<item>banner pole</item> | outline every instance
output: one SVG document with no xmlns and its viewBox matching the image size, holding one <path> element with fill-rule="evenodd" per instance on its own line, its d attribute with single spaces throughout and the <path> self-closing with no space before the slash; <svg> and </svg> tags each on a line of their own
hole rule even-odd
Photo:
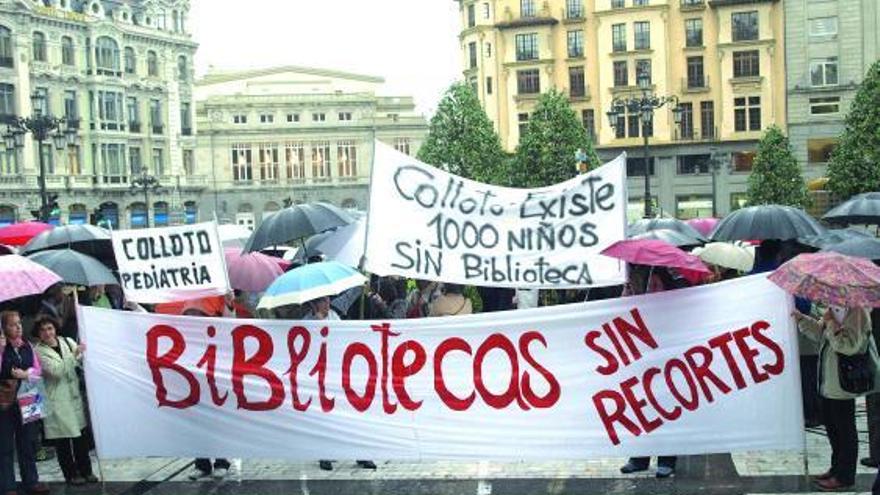
<svg viewBox="0 0 880 495">
<path fill-rule="evenodd" d="M 363 272 L 365 268 L 367 248 L 369 240 L 370 223 L 371 219 L 373 182 L 375 173 L 376 153 L 376 141 L 377 143 L 376 133 L 375 112 L 373 116 L 372 141 L 371 146 L 371 160 L 370 175 L 368 195 L 368 202 L 365 223 L 364 249 L 359 264 L 359 270 Z"/>
</svg>

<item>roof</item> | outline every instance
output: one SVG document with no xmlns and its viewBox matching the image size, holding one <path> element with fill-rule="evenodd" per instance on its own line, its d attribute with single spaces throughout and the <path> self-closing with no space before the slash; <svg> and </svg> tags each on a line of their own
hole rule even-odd
<svg viewBox="0 0 880 495">
<path fill-rule="evenodd" d="M 196 82 L 196 86 L 214 84 L 244 79 L 273 75 L 288 72 L 294 72 L 311 75 L 346 79 L 364 82 L 381 84 L 385 82 L 384 78 L 373 76 L 333 70 L 290 65 L 265 68 L 227 71 L 225 70 L 211 70 L 202 78 Z"/>
</svg>

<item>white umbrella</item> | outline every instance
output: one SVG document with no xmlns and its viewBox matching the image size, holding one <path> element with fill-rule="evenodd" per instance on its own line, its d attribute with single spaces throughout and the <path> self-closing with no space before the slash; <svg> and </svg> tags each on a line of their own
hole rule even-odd
<svg viewBox="0 0 880 495">
<path fill-rule="evenodd" d="M 358 268 L 364 253 L 364 248 L 366 232 L 366 221 L 362 218 L 348 225 L 339 228 L 332 232 L 322 234 L 326 236 L 315 244 L 314 248 L 324 254 L 326 260 L 333 260 L 354 268 Z"/>
<path fill-rule="evenodd" d="M 218 231 L 221 242 L 224 248 L 238 248 L 242 249 L 252 233 L 249 229 L 241 225 L 231 224 L 218 225 Z"/>
<path fill-rule="evenodd" d="M 743 272 L 747 272 L 753 269 L 755 259 L 753 254 L 743 247 L 729 243 L 721 242 L 709 243 L 704 247 L 695 249 L 692 253 L 698 256 L 703 262 L 726 268 L 737 270 Z"/>
</svg>

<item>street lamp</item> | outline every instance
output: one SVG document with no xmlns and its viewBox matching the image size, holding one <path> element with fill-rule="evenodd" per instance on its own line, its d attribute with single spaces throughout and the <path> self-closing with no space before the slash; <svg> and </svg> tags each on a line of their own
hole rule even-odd
<svg viewBox="0 0 880 495">
<path fill-rule="evenodd" d="M 650 75 L 647 68 L 641 67 L 637 78 L 638 84 L 642 91 L 642 95 L 623 98 L 614 98 L 607 113 L 611 128 L 617 130 L 618 125 L 626 126 L 626 119 L 621 123 L 619 119 L 627 114 L 640 116 L 643 140 L 645 181 L 645 218 L 652 218 L 652 212 L 649 161 L 649 147 L 648 130 L 653 127 L 653 117 L 654 111 L 667 105 L 673 105 L 672 112 L 675 125 L 680 125 L 682 112 L 677 95 L 665 96 L 655 95 L 650 88 Z"/>
<path fill-rule="evenodd" d="M 24 138 L 27 133 L 31 133 L 37 142 L 39 161 L 39 178 L 38 183 L 41 201 L 39 216 L 41 221 L 47 222 L 49 218 L 50 208 L 46 187 L 45 157 L 43 151 L 43 143 L 51 139 L 56 150 L 62 151 L 68 146 L 76 144 L 79 124 L 79 119 L 64 117 L 58 118 L 44 111 L 47 97 L 36 90 L 31 96 L 31 100 L 33 112 L 31 117 L 13 117 L 8 123 L 6 131 L 3 137 L 7 149 L 24 149 Z"/>
<path fill-rule="evenodd" d="M 149 193 L 159 194 L 164 191 L 156 176 L 150 175 L 145 166 L 139 175 L 133 177 L 130 186 L 130 192 L 133 194 L 143 194 L 144 198 L 145 216 L 146 227 L 150 228 L 149 207 Z"/>
<path fill-rule="evenodd" d="M 718 148 L 713 146 L 710 150 L 711 155 L 709 161 L 712 183 L 712 214 L 713 218 L 718 218 L 717 209 L 717 175 L 722 169 L 726 169 L 726 166 L 730 163 L 725 163 L 726 154 L 719 152 Z"/>
</svg>

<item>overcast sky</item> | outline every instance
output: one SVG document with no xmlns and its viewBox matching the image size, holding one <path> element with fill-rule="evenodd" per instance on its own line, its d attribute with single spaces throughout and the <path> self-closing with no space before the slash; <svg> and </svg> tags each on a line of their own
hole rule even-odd
<svg viewBox="0 0 880 495">
<path fill-rule="evenodd" d="M 461 75 L 458 46 L 459 25 L 457 3 L 450 0 L 193 0 L 190 24 L 199 45 L 195 67 L 201 76 L 210 65 L 220 68 L 239 68 L 294 65 L 340 70 L 383 77 L 387 84 L 383 93 L 415 97 L 419 111 L 427 115 L 434 110 L 444 89 Z"/>
</svg>

